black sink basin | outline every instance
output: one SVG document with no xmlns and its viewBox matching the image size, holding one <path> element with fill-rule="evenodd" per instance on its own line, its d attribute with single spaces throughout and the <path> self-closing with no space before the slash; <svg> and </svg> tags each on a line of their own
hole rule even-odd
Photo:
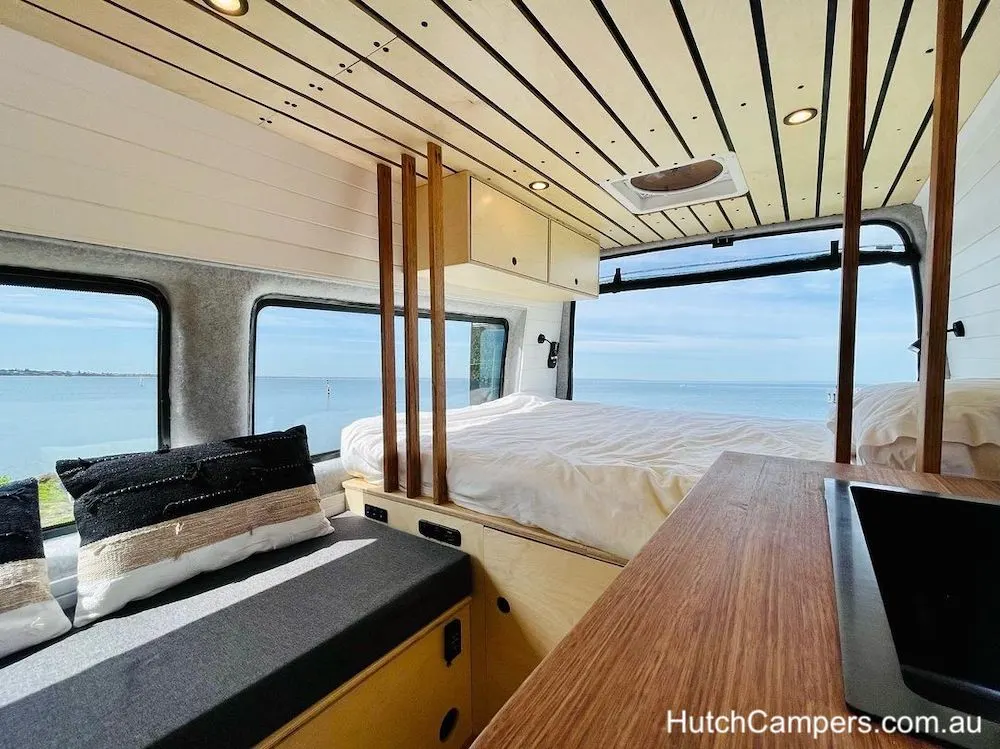
<svg viewBox="0 0 1000 749">
<path fill-rule="evenodd" d="M 847 703 L 855 710 L 875 716 L 901 716 L 930 718 L 921 724 L 921 730 L 942 743 L 965 747 L 1000 747 L 1000 505 L 878 486 L 829 480 L 826 484 Z M 948 729 L 964 716 L 983 718 L 964 725 L 981 726 L 980 732 L 953 733 Z M 934 731 L 933 718 L 941 730 Z"/>
</svg>

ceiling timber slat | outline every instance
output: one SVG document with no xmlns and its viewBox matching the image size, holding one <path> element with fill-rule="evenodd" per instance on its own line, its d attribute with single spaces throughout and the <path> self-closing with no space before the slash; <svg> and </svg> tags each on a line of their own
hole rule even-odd
<svg viewBox="0 0 1000 749">
<path fill-rule="evenodd" d="M 959 108 L 959 122 L 963 123 L 970 115 L 997 75 L 995 61 L 997 50 L 997 41 L 1000 37 L 1000 3 L 994 1 L 987 5 L 962 56 Z M 891 184 L 872 197 L 884 200 L 888 197 L 889 204 L 913 201 L 929 175 L 931 154 L 930 133 L 932 127 L 928 126 L 923 133 L 894 190 L 887 197 L 884 193 Z M 966 31 L 967 37 L 970 18 L 979 4 L 973 0 L 964 2 Z M 930 104 L 930 96 L 924 106 Z"/>
<path fill-rule="evenodd" d="M 719 102 L 720 110 L 727 124 L 761 222 L 774 223 L 784 220 L 783 209 L 770 133 L 752 20 L 747 3 L 721 5 L 714 3 L 689 2 L 683 6 Z M 740 65 L 732 65 L 735 59 L 741 60 Z"/>
<path fill-rule="evenodd" d="M 247 15 L 222 17 L 200 0 L 0 0 L 0 22 L 278 133 L 373 172 L 378 161 L 398 165 L 403 152 L 415 156 L 419 173 L 426 173 L 425 143 L 441 143 L 445 171 L 465 170 L 609 248 L 734 230 L 791 219 L 838 214 L 842 211 L 850 2 L 846 0 L 389 0 L 250 0 Z M 910 203 L 928 177 L 935 0 L 882 0 L 872 3 L 863 207 Z M 672 165 L 735 150 L 750 189 L 746 196 L 636 216 L 601 188 L 603 179 Z M 966 0 L 962 14 L 967 43 L 963 56 L 960 123 L 968 117 L 1000 70 L 1000 0 Z M 821 116 L 800 126 L 783 125 L 782 117 L 802 107 L 817 107 Z M 534 179 L 550 183 L 538 193 L 526 187 Z"/>
</svg>

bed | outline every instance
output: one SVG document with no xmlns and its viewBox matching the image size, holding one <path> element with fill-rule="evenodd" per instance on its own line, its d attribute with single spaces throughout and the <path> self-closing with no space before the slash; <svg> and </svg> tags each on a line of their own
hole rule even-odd
<svg viewBox="0 0 1000 749">
<path fill-rule="evenodd" d="M 489 515 L 505 517 L 625 558 L 633 556 L 721 453 L 728 450 L 807 459 L 829 460 L 833 450 L 831 433 L 822 422 L 740 417 L 717 414 L 653 410 L 551 399 L 525 394 L 515 394 L 485 404 L 447 411 L 449 498 L 459 506 Z M 341 453 L 346 471 L 375 484 L 382 481 L 383 454 L 381 416 L 352 422 L 342 432 Z M 425 494 L 430 494 L 432 469 L 430 414 L 421 414 L 421 455 Z M 400 419 L 400 480 L 405 477 L 405 429 Z"/>
</svg>

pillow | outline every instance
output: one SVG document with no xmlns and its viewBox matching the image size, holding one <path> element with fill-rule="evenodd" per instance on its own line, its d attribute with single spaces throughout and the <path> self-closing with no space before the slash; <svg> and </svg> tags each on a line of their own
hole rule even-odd
<svg viewBox="0 0 1000 749">
<path fill-rule="evenodd" d="M 51 594 L 44 553 L 37 480 L 32 479 L 0 485 L 0 658 L 63 634 L 70 629 L 70 622 Z"/>
<path fill-rule="evenodd" d="M 334 532 L 321 509 L 304 425 L 286 431 L 238 438 L 210 444 L 148 453 L 59 461 L 55 469 L 75 501 L 75 517 L 81 540 L 78 567 L 78 589 L 75 625 L 82 626 L 119 609 L 132 600 L 148 597 L 205 571 L 219 569 L 261 552 L 275 549 Z"/>
<path fill-rule="evenodd" d="M 919 384 L 914 382 L 877 385 L 858 388 L 855 392 L 852 443 L 854 447 L 888 445 L 902 437 L 916 439 L 919 402 Z M 990 379 L 946 380 L 945 395 L 943 441 L 972 446 L 987 444 L 1000 445 L 1000 380 Z M 832 431 L 836 430 L 835 407 L 827 424 Z"/>
</svg>

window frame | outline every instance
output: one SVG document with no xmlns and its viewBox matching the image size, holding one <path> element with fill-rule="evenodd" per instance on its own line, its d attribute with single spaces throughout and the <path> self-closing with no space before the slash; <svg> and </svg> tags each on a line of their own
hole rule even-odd
<svg viewBox="0 0 1000 749">
<path fill-rule="evenodd" d="M 250 434 L 255 434 L 255 411 L 256 350 L 258 326 L 258 318 L 261 311 L 269 307 L 289 308 L 367 314 L 377 316 L 381 313 L 378 303 L 349 302 L 279 294 L 267 294 L 257 298 L 253 304 L 251 316 L 249 356 L 249 422 Z M 502 397 L 506 378 L 506 362 L 509 344 L 510 324 L 506 318 L 460 313 L 446 313 L 445 320 L 501 325 L 504 331 L 504 342 L 501 355 L 503 362 L 500 375 L 499 389 Z M 311 460 L 315 463 L 340 457 L 342 451 L 339 449 L 311 454 Z M 418 309 L 418 317 L 422 319 L 430 319 L 430 310 Z M 394 315 L 398 317 L 403 315 L 403 308 L 396 306 Z"/>
<path fill-rule="evenodd" d="M 599 284 L 599 294 L 638 291 L 794 274 L 825 270 L 838 270 L 841 266 L 840 252 L 819 258 L 799 258 L 747 267 L 618 282 Z M 889 253 L 874 251 L 863 253 L 858 266 L 893 264 L 910 268 L 914 290 L 917 338 L 922 336 L 923 291 L 920 265 L 922 258 L 909 232 L 903 225 L 888 219 L 871 219 L 861 221 L 861 226 L 882 226 L 892 229 L 900 237 L 904 252 Z M 701 245 L 719 247 L 743 240 L 808 233 L 838 228 L 840 223 L 799 228 L 765 229 L 736 236 L 721 234 L 709 239 L 694 237 L 691 241 L 619 253 L 600 258 L 598 262 L 661 251 Z M 570 332 L 568 346 L 568 369 L 566 399 L 573 400 L 574 366 L 575 359 L 576 301 L 571 303 L 569 324 Z M 919 374 L 920 358 L 918 353 L 916 366 Z"/>
<path fill-rule="evenodd" d="M 167 297 L 160 288 L 150 282 L 108 276 L 14 266 L 0 265 L 0 286 L 5 286 L 100 293 L 118 296 L 141 297 L 152 303 L 157 312 L 157 438 L 159 449 L 170 449 L 170 370 L 171 310 Z M 43 529 L 43 539 L 74 533 L 77 525 L 72 521 Z"/>
</svg>

